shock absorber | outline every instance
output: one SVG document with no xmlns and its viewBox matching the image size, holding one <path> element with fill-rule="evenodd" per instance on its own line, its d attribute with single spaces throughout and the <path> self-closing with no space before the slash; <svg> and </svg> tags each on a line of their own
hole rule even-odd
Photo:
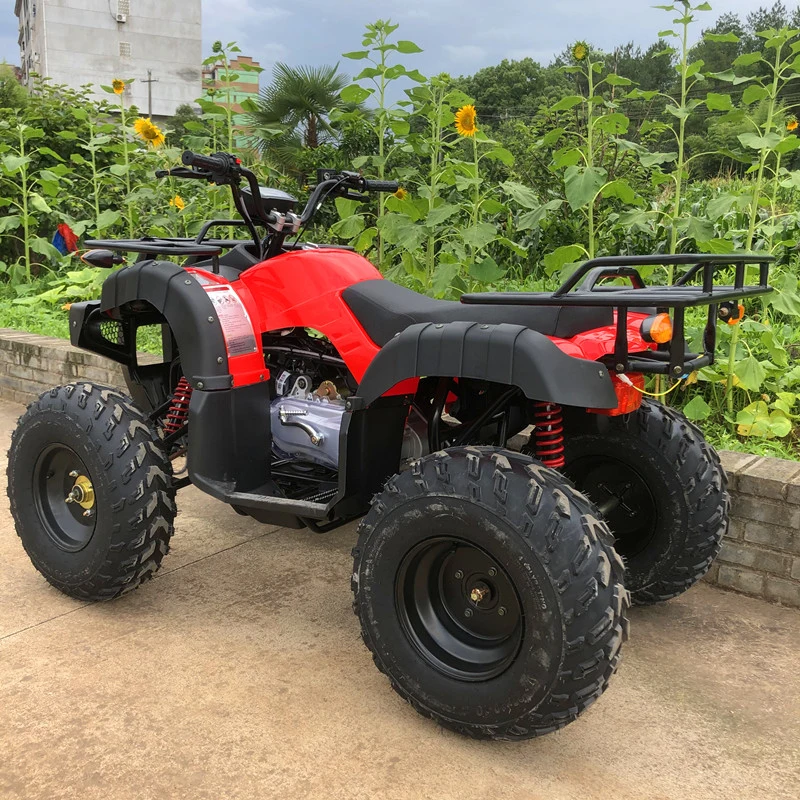
<svg viewBox="0 0 800 800">
<path fill-rule="evenodd" d="M 167 436 L 176 433 L 181 430 L 188 421 L 189 409 L 190 402 L 193 390 L 187 379 L 183 376 L 179 382 L 173 395 L 170 407 L 164 422 L 164 429 Z"/>
<path fill-rule="evenodd" d="M 546 402 L 536 402 L 533 414 L 533 422 L 534 426 L 533 439 L 535 456 L 546 466 L 555 469 L 563 467 L 566 463 L 564 454 L 563 415 L 560 405 Z"/>
</svg>

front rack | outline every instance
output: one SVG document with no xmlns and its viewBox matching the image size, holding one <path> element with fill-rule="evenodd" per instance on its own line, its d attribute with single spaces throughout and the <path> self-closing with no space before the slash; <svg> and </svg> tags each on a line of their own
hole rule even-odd
<svg viewBox="0 0 800 800">
<path fill-rule="evenodd" d="M 679 254 L 607 257 L 593 259 L 582 264 L 554 293 L 479 293 L 462 295 L 461 302 L 467 304 L 554 306 L 613 307 L 616 311 L 616 336 L 612 370 L 618 373 L 635 372 L 680 376 L 713 363 L 716 344 L 716 327 L 720 306 L 729 306 L 747 298 L 766 295 L 773 291 L 768 282 L 770 264 L 775 260 L 771 256 L 760 254 Z M 671 341 L 657 350 L 630 355 L 627 330 L 629 310 L 655 306 L 658 314 L 673 309 L 673 336 Z M 708 317 L 703 336 L 703 354 L 687 352 L 685 340 L 685 309 L 708 305 Z M 672 286 L 647 286 L 637 268 L 642 266 L 690 266 Z M 715 285 L 716 272 L 723 268 L 734 268 L 734 283 L 730 285 Z M 757 285 L 745 285 L 748 264 L 758 265 L 759 281 Z M 621 278 L 630 280 L 631 287 L 601 285 L 604 281 Z M 701 283 L 691 284 L 694 279 L 701 279 Z"/>
</svg>

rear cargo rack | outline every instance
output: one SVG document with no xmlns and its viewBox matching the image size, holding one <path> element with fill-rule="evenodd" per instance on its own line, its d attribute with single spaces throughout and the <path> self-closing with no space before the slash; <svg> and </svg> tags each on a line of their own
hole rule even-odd
<svg viewBox="0 0 800 800">
<path fill-rule="evenodd" d="M 666 374 L 677 377 L 713 363 L 716 344 L 716 325 L 721 305 L 728 313 L 743 299 L 770 294 L 773 289 L 768 285 L 769 267 L 775 258 L 762 254 L 678 254 L 605 257 L 590 260 L 582 264 L 554 293 L 527 293 L 523 292 L 466 294 L 461 297 L 461 303 L 506 305 L 612 307 L 616 310 L 616 337 L 612 371 Z M 671 341 L 657 350 L 629 354 L 627 328 L 629 310 L 654 306 L 659 314 L 673 310 L 673 336 Z M 703 354 L 687 353 L 685 341 L 685 308 L 708 306 L 708 318 L 703 337 Z M 673 285 L 647 287 L 637 268 L 642 266 L 689 266 Z M 730 285 L 715 285 L 716 272 L 727 268 L 734 268 L 734 283 Z M 758 265 L 759 276 L 757 285 L 745 285 L 747 265 Z M 605 280 L 629 279 L 631 287 L 601 285 Z"/>
</svg>

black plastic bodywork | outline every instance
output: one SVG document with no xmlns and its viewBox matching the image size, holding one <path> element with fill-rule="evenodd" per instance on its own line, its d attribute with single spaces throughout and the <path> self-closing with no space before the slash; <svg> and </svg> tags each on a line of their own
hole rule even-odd
<svg viewBox="0 0 800 800">
<path fill-rule="evenodd" d="M 177 265 L 169 262 L 144 261 L 111 274 L 103 285 L 100 312 L 114 311 L 130 303 L 146 303 L 163 318 L 171 330 L 180 352 L 182 369 L 193 388 L 206 391 L 227 389 L 232 387 L 232 377 L 228 369 L 227 351 L 221 326 L 213 305 L 201 285 L 193 276 Z M 125 365 L 131 354 L 124 357 L 108 355 Z"/>
<path fill-rule="evenodd" d="M 454 322 L 447 324 L 423 323 L 411 326 L 393 338 L 378 354 L 368 368 L 359 386 L 358 395 L 368 405 L 405 379 L 422 376 L 438 376 L 472 378 L 520 388 L 529 399 L 554 402 L 561 405 L 609 409 L 617 407 L 618 401 L 608 371 L 598 363 L 568 356 L 545 336 L 522 326 L 507 324 L 494 325 L 464 322 Z"/>
</svg>

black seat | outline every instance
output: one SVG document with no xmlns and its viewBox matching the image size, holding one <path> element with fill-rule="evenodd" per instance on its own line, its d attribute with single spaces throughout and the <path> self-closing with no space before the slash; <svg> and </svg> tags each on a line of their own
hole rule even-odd
<svg viewBox="0 0 800 800">
<path fill-rule="evenodd" d="M 508 323 L 520 325 L 549 336 L 570 338 L 582 332 L 613 324 L 613 312 L 612 308 L 565 306 L 539 307 L 519 305 L 468 305 L 457 302 L 436 300 L 417 293 L 386 280 L 376 279 L 357 283 L 344 290 L 342 297 L 375 344 L 383 346 L 399 332 L 416 323 L 474 322 L 491 324 Z"/>
</svg>

